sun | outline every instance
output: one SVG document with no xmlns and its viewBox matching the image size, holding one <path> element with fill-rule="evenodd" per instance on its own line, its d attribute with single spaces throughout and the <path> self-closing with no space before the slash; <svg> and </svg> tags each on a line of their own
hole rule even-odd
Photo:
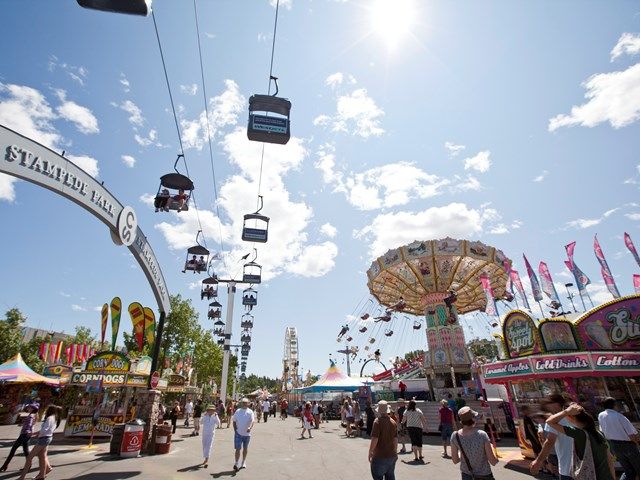
<svg viewBox="0 0 640 480">
<path fill-rule="evenodd" d="M 415 23 L 417 12 L 414 0 L 376 0 L 371 9 L 371 17 L 372 27 L 375 33 L 381 37 L 389 51 L 395 50 L 402 42 L 410 34 Z"/>
</svg>

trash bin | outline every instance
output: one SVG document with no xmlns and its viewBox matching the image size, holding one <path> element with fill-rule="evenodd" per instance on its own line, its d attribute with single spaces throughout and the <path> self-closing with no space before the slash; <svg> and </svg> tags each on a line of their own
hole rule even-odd
<svg viewBox="0 0 640 480">
<path fill-rule="evenodd" d="M 116 424 L 113 428 L 112 436 L 110 442 L 110 454 L 119 454 L 122 442 L 122 440 L 125 424 Z"/>
<path fill-rule="evenodd" d="M 155 446 L 155 454 L 164 454 L 169 453 L 170 449 L 172 432 L 172 426 L 163 424 L 163 425 L 156 425 Z"/>
<path fill-rule="evenodd" d="M 145 422 L 139 419 L 135 419 L 125 425 L 122 440 L 120 452 L 120 457 L 130 458 L 139 456 L 142 447 Z"/>
</svg>

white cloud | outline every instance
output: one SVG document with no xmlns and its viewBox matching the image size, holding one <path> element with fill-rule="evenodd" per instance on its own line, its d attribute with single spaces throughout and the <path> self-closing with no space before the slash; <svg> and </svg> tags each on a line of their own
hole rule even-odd
<svg viewBox="0 0 640 480">
<path fill-rule="evenodd" d="M 204 34 L 207 38 L 212 39 L 216 38 L 217 35 L 215 33 L 205 32 Z"/>
<path fill-rule="evenodd" d="M 4 200 L 12 203 L 15 199 L 15 192 L 14 183 L 18 181 L 17 178 L 4 174 L 0 173 L 0 200 Z"/>
<path fill-rule="evenodd" d="M 216 136 L 223 127 L 237 124 L 239 114 L 244 110 L 245 102 L 245 98 L 240 92 L 237 83 L 228 79 L 224 81 L 225 89 L 220 95 L 209 99 L 209 117 L 210 135 L 212 139 Z M 185 149 L 194 148 L 201 150 L 207 141 L 207 121 L 204 109 L 195 120 L 190 120 L 183 119 L 180 121 L 182 133 L 182 139 Z"/>
<path fill-rule="evenodd" d="M 182 93 L 193 96 L 197 93 L 198 89 L 198 85 L 195 83 L 188 85 L 180 85 L 180 89 Z"/>
<path fill-rule="evenodd" d="M 144 193 L 146 194 L 142 194 L 139 198 L 139 201 L 148 206 L 153 206 L 154 202 L 155 196 L 154 194 Z"/>
<path fill-rule="evenodd" d="M 404 211 L 377 215 L 371 224 L 353 233 L 356 238 L 363 239 L 369 244 L 369 253 L 371 257 L 376 257 L 384 253 L 389 249 L 412 242 L 417 239 L 423 239 L 442 238 L 448 236 L 455 238 L 470 238 L 475 237 L 481 233 L 485 224 L 489 224 L 500 216 L 495 209 L 484 208 L 474 209 L 463 203 L 451 203 L 441 207 L 430 207 L 423 211 L 413 212 Z"/>
<path fill-rule="evenodd" d="M 543 170 L 538 176 L 534 177 L 533 182 L 541 182 L 548 176 L 549 172 L 548 170 Z"/>
<path fill-rule="evenodd" d="M 516 218 L 511 224 L 511 229 L 517 229 L 521 228 L 524 224 L 521 220 L 517 220 Z"/>
<path fill-rule="evenodd" d="M 291 10 L 292 6 L 293 0 L 279 0 L 279 3 L 280 7 L 283 7 L 287 9 L 287 10 Z M 278 0 L 269 0 L 269 3 L 274 9 L 278 3 Z"/>
<path fill-rule="evenodd" d="M 640 36 L 635 34 L 629 33 L 623 33 L 619 39 L 617 43 L 611 51 L 611 60 L 612 62 L 619 57 L 624 54 L 632 55 L 640 53 Z"/>
<path fill-rule="evenodd" d="M 337 228 L 330 223 L 325 223 L 320 227 L 320 231 L 321 233 L 329 238 L 335 238 L 337 234 Z"/>
<path fill-rule="evenodd" d="M 573 220 L 567 222 L 565 228 L 581 229 L 585 229 L 599 224 L 605 219 L 609 217 L 621 209 L 621 207 L 615 207 L 617 208 L 610 209 L 604 212 L 600 217 L 594 218 L 580 218 Z M 635 204 L 626 204 L 625 207 L 629 207 Z"/>
<path fill-rule="evenodd" d="M 147 136 L 143 136 L 136 133 L 134 136 L 134 140 L 141 146 L 147 146 L 154 145 L 161 148 L 167 146 L 158 141 L 157 132 L 155 129 L 150 129 Z"/>
<path fill-rule="evenodd" d="M 464 145 L 459 145 L 449 141 L 448 141 L 444 144 L 445 148 L 449 153 L 452 157 L 456 156 L 466 148 Z"/>
<path fill-rule="evenodd" d="M 126 100 L 119 104 L 111 104 L 120 108 L 129 114 L 129 118 L 128 119 L 131 124 L 135 126 L 142 126 L 145 120 L 142 114 L 141 110 L 132 100 Z"/>
<path fill-rule="evenodd" d="M 330 86 L 328 87 L 334 88 L 344 83 L 353 85 L 357 83 L 355 78 L 353 75 L 349 74 L 346 75 L 341 72 L 335 72 L 327 77 L 325 80 L 325 85 Z"/>
<path fill-rule="evenodd" d="M 57 68 L 59 68 L 65 72 L 71 79 L 79 84 L 84 87 L 86 78 L 88 74 L 88 70 L 84 67 L 80 66 L 75 66 L 68 64 L 64 62 L 59 62 L 57 57 L 54 54 L 49 57 L 48 69 L 52 72 Z"/>
<path fill-rule="evenodd" d="M 624 215 L 629 219 L 633 221 L 640 221 L 640 213 L 630 213 Z"/>
<path fill-rule="evenodd" d="M 331 116 L 324 114 L 317 116 L 312 123 L 317 126 L 324 126 L 328 127 L 335 132 L 345 132 L 365 138 L 382 135 L 385 131 L 380 125 L 381 117 L 384 116 L 384 112 L 368 94 L 366 89 L 362 88 L 355 90 L 348 94 L 338 96 L 335 115 Z"/>
<path fill-rule="evenodd" d="M 338 248 L 335 243 L 328 241 L 321 244 L 308 246 L 300 254 L 295 261 L 288 267 L 288 271 L 295 274 L 306 277 L 320 277 L 325 275 L 333 269 L 335 265 L 335 258 L 338 252 Z"/>
<path fill-rule="evenodd" d="M 123 87 L 124 92 L 126 93 L 130 92 L 130 83 L 126 77 L 124 73 L 121 72 L 120 75 L 119 82 Z"/>
<path fill-rule="evenodd" d="M 578 125 L 592 127 L 604 122 L 609 122 L 612 127 L 617 129 L 631 124 L 640 118 L 640 62 L 625 70 L 593 75 L 582 85 L 586 90 L 585 97 L 588 101 L 581 105 L 571 107 L 571 114 L 560 114 L 550 119 L 548 129 L 552 132 L 561 127 Z"/>
<path fill-rule="evenodd" d="M 127 167 L 132 168 L 135 166 L 136 160 L 133 156 L 129 155 L 122 155 L 121 158 L 123 162 Z"/>
<path fill-rule="evenodd" d="M 97 160 L 95 158 L 85 155 L 66 155 L 66 157 L 82 169 L 91 176 L 96 177 L 99 175 L 99 169 Z"/>
<path fill-rule="evenodd" d="M 466 179 L 463 180 L 459 175 L 454 175 L 454 183 L 451 185 L 450 190 L 453 193 L 473 191 L 480 191 L 482 188 L 480 181 L 475 177 L 468 175 Z"/>
<path fill-rule="evenodd" d="M 71 297 L 71 295 L 62 291 L 58 292 L 60 293 L 58 294 L 62 296 L 62 297 L 69 298 Z"/>
<path fill-rule="evenodd" d="M 486 150 L 487 151 L 482 151 L 475 155 L 475 156 L 464 159 L 464 169 L 467 170 L 472 169 L 477 171 L 483 173 L 487 172 L 490 168 L 492 164 L 490 157 L 490 151 Z"/>
<path fill-rule="evenodd" d="M 587 291 L 594 305 L 598 305 L 607 302 L 611 301 L 613 299 L 612 295 L 608 290 L 605 284 L 599 281 L 594 282 L 592 277 L 592 283 L 587 286 Z M 580 296 L 578 293 L 574 299 L 574 303 L 576 303 L 576 306 L 580 305 Z M 585 304 L 587 305 L 587 309 L 590 309 L 590 305 L 589 300 L 585 297 Z"/>
<path fill-rule="evenodd" d="M 505 224 L 501 223 L 500 223 L 491 228 L 489 231 L 490 234 L 498 234 L 496 235 L 509 233 L 509 229 L 508 228 Z"/>
<path fill-rule="evenodd" d="M 57 112 L 60 117 L 75 124 L 76 128 L 83 134 L 90 134 L 99 133 L 98 121 L 91 111 L 91 110 L 72 101 L 66 100 L 66 92 L 63 90 L 56 90 L 56 94 L 62 103 L 61 105 L 57 107 Z"/>
<path fill-rule="evenodd" d="M 81 306 L 76 304 L 72 304 L 71 307 L 72 310 L 78 312 L 86 312 L 87 310 L 87 308 Z"/>
</svg>

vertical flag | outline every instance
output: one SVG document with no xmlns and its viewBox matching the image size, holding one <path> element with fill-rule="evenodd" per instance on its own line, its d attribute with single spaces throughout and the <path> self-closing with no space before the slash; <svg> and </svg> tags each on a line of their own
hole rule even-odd
<svg viewBox="0 0 640 480">
<path fill-rule="evenodd" d="M 49 345 L 49 364 L 53 364 L 55 363 L 56 351 L 57 349 L 55 344 L 51 343 Z"/>
<path fill-rule="evenodd" d="M 106 333 L 107 326 L 108 322 L 109 306 L 106 302 L 102 307 L 101 314 L 101 349 L 104 350 L 104 345 Z"/>
<path fill-rule="evenodd" d="M 490 281 L 489 277 L 485 273 L 479 276 L 482 286 L 485 293 L 486 301 L 485 313 L 489 315 L 496 316 L 498 315 L 497 308 L 495 302 L 494 295 Z"/>
<path fill-rule="evenodd" d="M 76 362 L 76 358 L 78 345 L 77 344 L 73 344 L 72 343 L 70 352 L 71 364 L 72 365 Z"/>
<path fill-rule="evenodd" d="M 522 299 L 526 309 L 530 310 L 531 309 L 523 287 L 521 280 L 517 271 L 512 269 L 511 272 L 511 279 L 516 289 L 519 293 Z"/>
<path fill-rule="evenodd" d="M 144 334 L 146 342 L 152 350 L 155 342 L 155 335 L 156 323 L 154 311 L 148 307 L 144 307 Z"/>
<path fill-rule="evenodd" d="M 539 271 L 542 288 L 542 290 L 549 298 L 553 302 L 561 303 L 550 273 L 550 272 L 546 263 L 541 261 L 539 265 Z"/>
<path fill-rule="evenodd" d="M 575 241 L 565 246 L 569 260 L 564 262 L 568 268 L 573 274 L 579 291 L 581 295 L 586 291 L 587 285 L 591 283 L 589 278 L 578 267 L 573 260 L 575 246 L 576 242 Z"/>
<path fill-rule="evenodd" d="M 505 259 L 503 262 L 503 267 L 507 275 L 507 279 L 505 289 L 508 290 L 513 293 L 513 284 L 511 278 L 511 265 L 509 260 Z"/>
<path fill-rule="evenodd" d="M 57 345 L 56 349 L 56 353 L 55 358 L 56 363 L 59 362 L 60 358 L 61 358 L 63 342 L 64 341 L 60 340 Z"/>
<path fill-rule="evenodd" d="M 46 360 L 48 353 L 48 344 L 44 342 L 42 342 L 40 346 L 39 357 L 41 360 L 46 361 Z"/>
<path fill-rule="evenodd" d="M 601 266 L 601 272 L 605 283 L 609 291 L 615 299 L 620 297 L 620 294 L 615 283 L 615 281 L 612 275 L 605 257 L 597 238 L 597 234 L 594 237 L 594 251 L 595 255 L 599 262 Z"/>
<path fill-rule="evenodd" d="M 65 350 L 66 360 L 66 364 L 70 366 L 72 365 L 71 356 L 71 345 L 67 346 Z"/>
<path fill-rule="evenodd" d="M 638 294 L 640 294 L 640 275 L 636 274 L 634 274 L 633 277 L 633 281 L 635 292 Z"/>
<path fill-rule="evenodd" d="M 119 327 L 121 315 L 121 308 L 122 306 L 120 297 L 114 297 L 110 305 L 111 311 L 112 337 L 111 350 L 115 350 L 115 347 L 119 331 Z"/>
<path fill-rule="evenodd" d="M 640 266 L 640 256 L 633 243 L 629 234 L 625 232 L 624 235 L 624 241 L 626 246 L 632 254 L 638 265 Z"/>
<path fill-rule="evenodd" d="M 530 281 L 534 299 L 537 302 L 543 300 L 542 294 L 541 292 L 540 285 L 534 271 L 525 255 L 523 253 L 523 257 L 527 271 Z"/>
<path fill-rule="evenodd" d="M 143 347 L 144 341 L 144 335 L 145 317 L 144 310 L 141 304 L 137 302 L 134 302 L 129 305 L 128 309 L 131 319 L 133 326 L 133 331 L 138 347 L 139 351 L 141 351 Z"/>
</svg>

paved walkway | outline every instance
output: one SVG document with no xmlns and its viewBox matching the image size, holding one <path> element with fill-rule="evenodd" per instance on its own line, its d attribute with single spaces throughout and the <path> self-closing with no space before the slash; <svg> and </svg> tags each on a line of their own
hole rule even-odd
<svg viewBox="0 0 640 480">
<path fill-rule="evenodd" d="M 321 480 L 335 479 L 356 480 L 371 478 L 367 458 L 368 440 L 361 438 L 346 438 L 337 421 L 333 421 L 314 431 L 314 438 L 301 440 L 298 420 L 293 418 L 283 421 L 271 417 L 267 424 L 261 423 L 255 426 L 246 468 L 237 473 L 233 472 L 233 430 L 222 429 L 217 431 L 212 457 L 208 469 L 199 468 L 198 464 L 202 461 L 200 437 L 189 437 L 191 430 L 179 427 L 173 439 L 171 452 L 166 455 L 146 456 L 134 459 L 122 459 L 109 455 L 109 443 L 100 443 L 92 450 L 81 449 L 87 442 L 67 439 L 57 434 L 50 448 L 50 460 L 55 470 L 46 478 L 52 480 L 72 479 L 79 480 L 151 479 L 158 480 L 204 479 L 234 477 L 239 479 L 284 480 L 290 479 Z M 397 479 L 428 478 L 452 479 L 459 478 L 458 467 L 440 457 L 441 449 L 438 436 L 427 436 L 424 451 L 426 465 L 414 465 L 406 463 L 412 458 L 411 454 L 400 456 L 396 469 Z M 497 480 L 532 478 L 516 468 L 520 458 L 517 447 L 500 446 L 504 458 L 493 471 Z M 13 440 L 20 430 L 17 426 L 0 426 L 0 462 L 4 461 Z M 20 452 L 13 460 L 7 472 L 0 474 L 0 480 L 16 478 L 24 463 L 24 458 Z M 34 478 L 38 471 L 34 469 L 28 478 Z M 503 460 L 514 460 L 507 464 Z"/>
</svg>

